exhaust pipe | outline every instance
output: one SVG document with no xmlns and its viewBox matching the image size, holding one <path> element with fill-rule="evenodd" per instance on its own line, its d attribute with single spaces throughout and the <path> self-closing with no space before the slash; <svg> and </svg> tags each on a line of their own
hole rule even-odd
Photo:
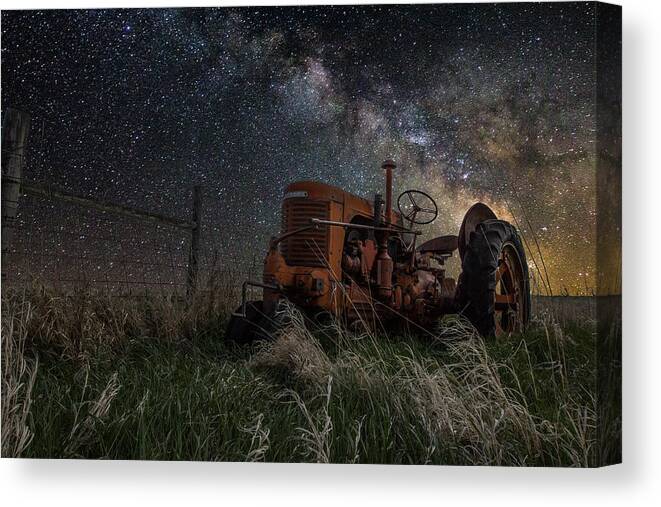
<svg viewBox="0 0 661 507">
<path fill-rule="evenodd" d="M 396 168 L 396 164 L 392 160 L 388 159 L 382 163 L 382 167 L 386 173 L 386 180 L 385 184 L 386 188 L 386 196 L 385 200 L 386 214 L 386 223 L 391 226 L 392 222 L 392 188 L 393 184 L 392 179 L 392 171 Z"/>
<path fill-rule="evenodd" d="M 383 231 L 379 231 L 375 233 L 377 241 L 377 255 L 375 260 L 375 264 L 377 287 L 377 292 L 382 301 L 388 304 L 392 304 L 392 277 L 394 265 L 392 258 L 389 256 L 388 251 L 389 232 Z M 383 162 L 382 167 L 386 173 L 386 181 L 385 216 L 386 226 L 389 227 L 392 223 L 392 171 L 396 166 L 392 160 L 387 160 Z M 377 195 L 375 202 L 375 221 L 377 217 L 376 212 L 380 220 L 381 214 L 380 209 L 380 196 Z"/>
</svg>

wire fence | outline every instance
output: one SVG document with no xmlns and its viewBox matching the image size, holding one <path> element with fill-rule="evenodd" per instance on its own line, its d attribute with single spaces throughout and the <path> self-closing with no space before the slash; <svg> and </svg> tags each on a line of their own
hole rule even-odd
<svg viewBox="0 0 661 507">
<path fill-rule="evenodd" d="M 190 209 L 184 212 L 187 216 L 168 216 L 159 212 L 160 204 L 148 202 L 140 208 L 106 200 L 100 196 L 82 195 L 50 184 L 48 161 L 52 164 L 58 160 L 58 153 L 46 149 L 49 132 L 58 127 L 42 118 L 11 107 L 2 111 L 2 287 L 23 288 L 36 285 L 46 285 L 66 290 L 100 290 L 117 297 L 141 297 L 155 293 L 191 299 L 196 293 L 214 291 L 231 301 L 239 293 L 242 280 L 260 275 L 254 254 L 251 261 L 243 251 L 240 259 L 213 241 L 211 223 L 207 225 L 208 237 L 203 237 L 203 190 L 200 186 L 181 187 L 182 194 L 174 198 L 180 203 L 192 189 Z"/>
<path fill-rule="evenodd" d="M 15 220 L 12 225 L 12 242 L 2 249 L 2 281 L 4 287 L 23 288 L 39 285 L 45 285 L 68 291 L 100 290 L 116 297 L 144 297 L 156 294 L 182 298 L 191 296 L 190 269 L 192 236 L 190 231 L 143 219 L 125 216 L 40 196 L 21 195 Z M 257 256 L 238 258 L 224 250 L 221 254 L 208 237 L 202 234 L 197 257 L 197 274 L 194 288 L 197 293 L 215 292 L 239 304 L 242 280 L 261 277 L 261 263 Z"/>
<path fill-rule="evenodd" d="M 171 293 L 186 293 L 191 235 L 168 226 L 87 208 L 69 203 L 22 195 L 13 226 L 13 240 L 3 252 L 3 283 L 15 287 L 36 283 L 45 283 L 66 289 L 81 288 L 102 288 L 114 294 L 127 296 L 139 294 L 147 289 Z"/>
</svg>

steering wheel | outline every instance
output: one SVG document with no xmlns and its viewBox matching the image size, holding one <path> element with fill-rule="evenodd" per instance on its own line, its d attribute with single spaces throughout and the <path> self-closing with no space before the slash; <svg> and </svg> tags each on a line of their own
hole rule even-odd
<svg viewBox="0 0 661 507">
<path fill-rule="evenodd" d="M 415 190 L 406 190 L 399 195 L 397 202 L 398 208 L 403 218 L 414 224 L 423 225 L 428 224 L 434 221 L 438 215 L 438 208 L 436 202 L 427 194 L 421 191 Z M 419 214 L 427 218 L 418 218 Z"/>
</svg>

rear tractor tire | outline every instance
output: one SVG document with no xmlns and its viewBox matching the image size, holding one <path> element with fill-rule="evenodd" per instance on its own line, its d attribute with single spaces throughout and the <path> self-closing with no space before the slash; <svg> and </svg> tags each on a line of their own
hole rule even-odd
<svg viewBox="0 0 661 507">
<path fill-rule="evenodd" d="M 468 318 L 483 337 L 497 337 L 523 331 L 529 322 L 531 302 L 528 268 L 525 253 L 519 234 L 513 226 L 505 221 L 490 219 L 478 224 L 470 236 L 462 260 L 462 272 L 459 278 L 457 292 L 457 301 L 460 312 Z"/>
</svg>

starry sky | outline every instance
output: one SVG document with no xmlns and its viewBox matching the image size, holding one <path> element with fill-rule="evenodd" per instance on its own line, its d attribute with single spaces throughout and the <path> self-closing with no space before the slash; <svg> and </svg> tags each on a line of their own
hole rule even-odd
<svg viewBox="0 0 661 507">
<path fill-rule="evenodd" d="M 479 4 L 447 5 L 25 11 L 2 11 L 2 107 L 17 106 L 34 115 L 25 178 L 170 215 L 189 216 L 192 184 L 204 186 L 204 246 L 234 259 L 262 258 L 269 237 L 279 231 L 280 202 L 287 183 L 303 179 L 323 180 L 368 198 L 383 190 L 382 159 L 396 160 L 395 193 L 414 187 L 430 193 L 439 204 L 440 218 L 425 229 L 425 234 L 457 233 L 464 212 L 476 201 L 488 202 L 500 217 L 517 223 L 529 246 L 529 264 L 536 277 L 536 291 L 545 293 L 546 272 L 553 292 L 586 293 L 594 287 L 596 202 L 594 5 L 589 3 Z M 33 211 L 35 221 L 58 212 L 43 203 Z M 78 225 L 91 236 L 102 227 L 93 218 Z M 137 232 L 130 226 L 110 233 L 133 242 Z M 67 241 L 60 238 L 44 246 L 58 248 Z M 134 251 L 135 256 L 161 255 Z"/>
</svg>

